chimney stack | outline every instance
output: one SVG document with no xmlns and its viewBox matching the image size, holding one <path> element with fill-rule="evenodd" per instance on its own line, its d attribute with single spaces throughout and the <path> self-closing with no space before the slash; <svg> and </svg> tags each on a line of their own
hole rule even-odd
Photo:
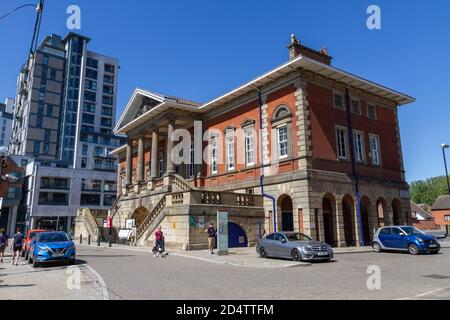
<svg viewBox="0 0 450 320">
<path fill-rule="evenodd" d="M 328 51 L 326 47 L 323 48 L 319 51 L 312 49 L 302 45 L 300 41 L 299 41 L 293 33 L 291 36 L 291 43 L 288 47 L 290 60 L 292 60 L 300 56 L 302 56 L 310 58 L 325 64 L 330 65 L 331 63 L 332 57 L 328 55 Z"/>
</svg>

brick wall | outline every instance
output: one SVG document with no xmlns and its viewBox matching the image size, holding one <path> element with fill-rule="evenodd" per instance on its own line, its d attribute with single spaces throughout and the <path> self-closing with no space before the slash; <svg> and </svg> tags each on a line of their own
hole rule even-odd
<svg viewBox="0 0 450 320">
<path fill-rule="evenodd" d="M 437 224 L 441 226 L 446 225 L 450 225 L 450 221 L 445 221 L 445 216 L 448 215 L 450 216 L 450 210 L 433 210 L 432 213 L 436 223 Z"/>
<path fill-rule="evenodd" d="M 360 99 L 362 115 L 352 114 L 352 122 L 354 130 L 359 130 L 364 132 L 365 155 L 366 163 L 358 163 L 358 172 L 361 176 L 400 181 L 402 180 L 401 163 L 399 158 L 398 141 L 395 128 L 396 126 L 396 114 L 394 110 L 378 105 L 376 105 L 377 115 L 377 120 L 367 118 L 367 101 Z M 336 125 L 347 127 L 347 112 L 334 108 L 333 99 L 333 90 L 312 83 L 308 83 L 307 88 L 310 113 L 313 165 L 313 169 L 351 173 L 351 165 L 350 161 L 346 161 L 338 160 L 336 140 Z M 381 168 L 377 167 L 371 165 L 369 142 L 369 134 L 379 135 L 380 141 L 381 163 Z M 350 152 L 349 145 L 347 145 L 348 152 Z"/>
</svg>

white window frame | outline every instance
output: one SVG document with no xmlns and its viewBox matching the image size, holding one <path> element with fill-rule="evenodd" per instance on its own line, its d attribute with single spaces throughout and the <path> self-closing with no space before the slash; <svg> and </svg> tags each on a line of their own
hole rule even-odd
<svg viewBox="0 0 450 320">
<path fill-rule="evenodd" d="M 382 164 L 381 158 L 381 154 L 380 139 L 378 135 L 373 134 L 369 134 L 369 144 L 370 150 L 371 162 L 373 166 L 381 166 Z M 373 148 L 372 139 L 376 139 L 377 146 L 377 150 L 376 150 L 378 158 L 378 162 L 377 164 L 374 160 L 374 152 Z"/>
<path fill-rule="evenodd" d="M 367 102 L 367 116 L 368 118 L 373 120 L 377 120 L 377 108 L 376 104 L 369 102 Z M 374 108 L 374 117 L 371 117 L 369 111 L 369 106 L 373 106 Z"/>
<path fill-rule="evenodd" d="M 336 137 L 336 151 L 338 159 L 343 160 L 347 160 L 349 159 L 348 136 L 348 132 L 346 127 L 341 126 L 337 126 L 335 127 Z M 340 149 L 341 140 L 340 142 L 339 132 L 342 131 L 343 133 L 343 145 L 345 153 L 345 157 L 340 154 Z"/>
<path fill-rule="evenodd" d="M 255 131 L 253 125 L 252 127 L 248 127 L 244 129 L 245 135 L 245 155 L 246 165 L 247 167 L 256 165 L 255 164 Z M 251 143 L 248 142 L 250 141 Z"/>
<path fill-rule="evenodd" d="M 345 111 L 346 109 L 345 102 L 345 98 L 344 94 L 338 91 L 334 90 L 333 91 L 333 107 L 338 110 Z M 342 107 L 338 107 L 336 104 L 335 96 L 337 95 L 340 96 L 342 100 Z"/>
<path fill-rule="evenodd" d="M 351 102 L 349 103 L 351 103 L 350 107 L 351 113 L 358 115 L 362 115 L 362 111 L 361 100 L 359 98 L 351 97 Z M 359 109 L 358 112 L 354 112 L 353 107 L 353 102 L 358 102 Z"/>
<path fill-rule="evenodd" d="M 226 133 L 226 147 L 227 167 L 227 171 L 230 172 L 235 170 L 236 163 L 235 162 L 235 144 L 234 131 L 230 131 Z"/>
<path fill-rule="evenodd" d="M 217 142 L 216 138 L 212 138 L 210 142 L 210 146 L 211 150 L 210 152 L 211 160 L 211 172 L 214 176 L 214 174 L 218 174 L 218 153 Z"/>
<path fill-rule="evenodd" d="M 278 153 L 278 158 L 280 159 L 284 159 L 288 157 L 289 155 L 289 134 L 288 130 L 289 130 L 288 126 L 286 124 L 279 127 L 277 127 L 277 133 Z M 281 134 L 281 130 L 286 130 L 285 139 L 285 141 L 281 141 L 280 138 Z M 282 147 L 282 143 L 285 144 L 286 154 L 284 155 L 281 154 Z"/>
<path fill-rule="evenodd" d="M 359 130 L 353 130 L 353 140 L 354 144 L 355 158 L 356 162 L 363 163 L 367 162 L 366 161 L 365 149 L 364 136 L 364 132 Z M 360 146 L 359 144 L 360 141 Z"/>
</svg>

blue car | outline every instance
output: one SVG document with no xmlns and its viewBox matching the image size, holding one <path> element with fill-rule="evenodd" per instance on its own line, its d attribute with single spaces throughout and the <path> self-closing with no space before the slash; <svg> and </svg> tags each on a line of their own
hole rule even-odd
<svg viewBox="0 0 450 320">
<path fill-rule="evenodd" d="M 378 253 L 385 250 L 390 251 L 403 251 L 408 252 L 413 255 L 418 255 L 422 253 L 431 253 L 435 254 L 439 253 L 441 247 L 436 238 L 423 232 L 415 227 L 407 226 L 392 226 L 380 228 L 376 233 L 372 244 L 374 252 Z"/>
<path fill-rule="evenodd" d="M 28 262 L 33 264 L 33 267 L 37 267 L 44 263 L 55 262 L 59 262 L 59 261 L 68 263 L 72 265 L 75 264 L 76 258 L 76 248 L 74 242 L 69 239 L 68 235 L 64 232 L 44 232 L 36 235 L 36 237 L 31 244 L 29 258 Z"/>
</svg>

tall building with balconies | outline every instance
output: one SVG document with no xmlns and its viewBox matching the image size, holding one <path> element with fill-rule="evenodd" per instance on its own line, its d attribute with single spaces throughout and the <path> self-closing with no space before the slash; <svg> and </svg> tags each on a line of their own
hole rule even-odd
<svg viewBox="0 0 450 320">
<path fill-rule="evenodd" d="M 87 207 L 101 211 L 108 210 L 116 198 L 105 189 L 110 189 L 111 183 L 116 180 L 117 159 L 109 153 L 123 142 L 122 139 L 112 133 L 115 121 L 117 86 L 119 63 L 116 59 L 88 50 L 89 38 L 75 33 L 70 33 L 64 37 L 54 34 L 46 36 L 28 63 L 23 66 L 18 78 L 16 104 L 13 120 L 12 136 L 9 147 L 11 154 L 26 155 L 33 159 L 28 165 L 27 173 L 30 178 L 27 209 L 31 227 L 43 227 L 53 229 L 71 229 L 72 218 L 79 207 Z M 90 185 L 101 186 L 98 188 L 86 188 Z"/>
</svg>

